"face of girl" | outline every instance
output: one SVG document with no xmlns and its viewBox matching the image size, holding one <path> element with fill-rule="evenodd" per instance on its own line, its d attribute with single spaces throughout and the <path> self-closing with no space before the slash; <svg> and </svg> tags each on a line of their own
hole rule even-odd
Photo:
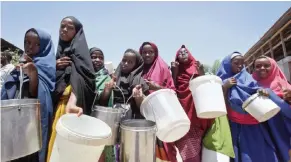
<svg viewBox="0 0 291 162">
<path fill-rule="evenodd" d="M 130 52 L 126 52 L 128 53 L 125 53 L 121 62 L 121 70 L 122 72 L 127 74 L 131 72 L 136 65 L 136 59 L 137 59 L 135 54 Z"/>
<path fill-rule="evenodd" d="M 271 70 L 271 63 L 268 58 L 258 58 L 260 59 L 255 60 L 254 64 L 254 68 L 255 72 L 259 78 L 264 79 L 268 77 Z"/>
<path fill-rule="evenodd" d="M 188 61 L 188 56 L 189 54 L 186 48 L 181 48 L 178 55 L 178 62 L 184 64 L 182 63 L 187 63 Z"/>
<path fill-rule="evenodd" d="M 238 56 L 234 57 L 231 61 L 231 64 L 232 72 L 235 74 L 239 73 L 243 68 L 244 66 L 244 60 L 243 56 Z"/>
<path fill-rule="evenodd" d="M 60 39 L 63 41 L 68 42 L 72 40 L 76 34 L 76 31 L 75 26 L 72 20 L 68 18 L 66 18 L 62 20 L 61 23 L 59 31 Z"/>
<path fill-rule="evenodd" d="M 40 49 L 40 40 L 38 34 L 32 31 L 30 31 L 26 33 L 24 43 L 24 48 L 25 52 L 28 56 L 32 58 L 34 56 L 39 53 Z"/>
<path fill-rule="evenodd" d="M 142 54 L 141 52 L 144 62 L 146 63 L 144 64 L 150 65 L 154 62 L 155 56 L 156 55 L 154 50 L 152 46 L 148 44 L 147 44 L 145 45 L 144 45 L 142 49 Z"/>
<path fill-rule="evenodd" d="M 96 71 L 100 70 L 100 68 L 104 66 L 104 58 L 103 54 L 99 51 L 94 51 L 91 55 L 92 62 L 95 70 Z"/>
</svg>

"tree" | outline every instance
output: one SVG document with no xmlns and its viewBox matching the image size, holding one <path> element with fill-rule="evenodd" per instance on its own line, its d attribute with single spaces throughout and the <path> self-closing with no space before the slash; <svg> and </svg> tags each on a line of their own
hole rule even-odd
<svg viewBox="0 0 291 162">
<path fill-rule="evenodd" d="M 211 68 L 211 72 L 214 74 L 216 74 L 221 64 L 221 61 L 217 59 L 218 60 L 215 60 Z"/>
<path fill-rule="evenodd" d="M 19 50 L 17 49 L 14 51 L 10 49 L 4 51 L 10 52 L 10 53 L 12 56 L 11 64 L 16 65 L 19 63 L 20 55 Z"/>
<path fill-rule="evenodd" d="M 217 72 L 220 66 L 221 62 L 220 60 L 215 60 L 212 66 L 211 66 L 204 64 L 203 67 L 204 65 L 204 70 L 206 74 L 214 74 L 214 76 Z"/>
</svg>

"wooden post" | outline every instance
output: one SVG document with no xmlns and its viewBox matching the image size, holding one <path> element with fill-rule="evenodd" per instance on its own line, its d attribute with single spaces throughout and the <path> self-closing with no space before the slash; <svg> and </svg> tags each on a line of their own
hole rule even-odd
<svg viewBox="0 0 291 162">
<path fill-rule="evenodd" d="M 282 45 L 284 57 L 287 57 L 287 52 L 284 40 L 282 32 L 280 32 L 280 37 Z"/>
<path fill-rule="evenodd" d="M 274 53 L 271 41 L 269 41 L 269 45 L 271 56 L 272 59 L 274 59 Z"/>
</svg>

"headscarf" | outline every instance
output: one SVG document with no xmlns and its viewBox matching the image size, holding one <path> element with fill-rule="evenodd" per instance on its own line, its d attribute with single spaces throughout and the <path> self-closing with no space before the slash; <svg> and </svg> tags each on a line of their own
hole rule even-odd
<svg viewBox="0 0 291 162">
<path fill-rule="evenodd" d="M 104 53 L 103 52 L 100 48 L 94 47 L 93 47 L 88 51 L 90 52 L 90 56 L 92 56 L 92 55 L 95 51 L 99 51 L 102 55 L 104 58 Z M 104 69 L 104 61 L 103 64 L 100 68 L 100 69 Z M 107 72 L 107 73 L 109 72 L 105 69 Z"/>
<path fill-rule="evenodd" d="M 98 96 L 94 104 L 98 104 L 98 102 L 100 99 L 100 95 L 103 91 L 105 87 L 105 83 L 110 81 L 111 80 L 111 76 L 110 78 L 108 71 L 105 69 L 104 64 L 104 62 L 103 64 L 98 71 L 95 71 L 95 80 L 96 90 L 98 94 Z M 101 49 L 94 47 L 90 49 L 90 55 L 92 55 L 95 51 L 99 51 L 103 56 L 104 57 L 103 51 Z M 113 103 L 113 99 L 112 94 L 109 100 L 108 105 L 110 107 L 112 107 Z"/>
<path fill-rule="evenodd" d="M 192 125 L 196 125 L 200 127 L 204 130 L 205 130 L 209 127 L 211 123 L 210 120 L 204 119 L 198 119 L 196 112 L 192 94 L 189 88 L 189 83 L 192 76 L 194 78 L 199 75 L 198 70 L 196 66 L 196 60 L 185 46 L 186 45 L 182 45 L 180 49 L 177 51 L 175 60 L 178 61 L 178 56 L 181 49 L 184 48 L 187 50 L 188 54 L 188 63 L 179 64 L 179 72 L 176 79 L 176 91 L 180 102 L 190 120 Z"/>
<path fill-rule="evenodd" d="M 132 91 L 135 86 L 137 85 L 141 85 L 144 93 L 148 93 L 149 88 L 142 77 L 143 70 L 144 66 L 144 62 L 142 57 L 137 51 L 130 49 L 126 50 L 132 52 L 136 55 L 136 64 L 132 71 L 128 74 L 123 74 L 121 71 L 121 62 L 118 66 L 115 72 L 115 75 L 117 79 L 116 84 L 116 86 L 120 88 L 125 96 L 125 100 L 129 100 L 127 99 L 132 95 Z M 114 96 L 114 103 L 119 103 L 124 104 L 124 100 L 120 90 L 115 88 L 114 90 L 113 88 Z M 139 113 L 139 110 L 137 110 L 136 106 L 133 101 L 132 104 L 132 109 L 134 113 Z"/>
<path fill-rule="evenodd" d="M 227 97 L 228 95 L 228 99 L 230 108 L 228 108 L 228 115 L 230 119 L 231 120 L 238 123 L 245 124 L 256 124 L 259 122 L 258 121 L 246 112 L 242 107 L 243 102 L 248 99 L 251 95 L 255 94 L 259 88 L 258 84 L 246 70 L 245 66 L 239 73 L 235 74 L 232 71 L 231 63 L 232 59 L 238 56 L 236 51 L 235 53 L 229 55 L 224 58 L 218 70 L 217 74 L 222 80 L 224 84 L 229 78 L 234 77 L 237 81 L 237 85 L 233 86 L 229 91 Z M 233 57 L 233 55 L 237 56 Z"/>
<path fill-rule="evenodd" d="M 40 48 L 39 53 L 32 57 L 33 62 L 37 69 L 38 73 L 38 98 L 40 102 L 41 108 L 41 119 L 42 141 L 42 147 L 39 153 L 39 161 L 44 162 L 46 158 L 46 152 L 48 143 L 51 124 L 52 120 L 53 111 L 53 107 L 51 95 L 55 88 L 56 70 L 56 66 L 55 68 L 56 62 L 55 55 L 53 43 L 49 34 L 43 30 L 31 28 L 24 35 L 31 31 L 36 32 L 39 38 L 40 42 Z M 15 70 L 13 72 L 13 76 L 11 75 L 5 85 L 5 89 L 7 89 L 6 98 L 3 98 L 4 94 L 2 94 L 2 99 L 10 99 L 14 98 L 19 82 L 18 75 L 19 77 L 19 71 Z M 24 79 L 26 83 L 30 80 L 26 75 Z"/>
<path fill-rule="evenodd" d="M 73 39 L 69 42 L 65 42 L 59 39 L 59 43 L 56 58 L 58 59 L 66 56 L 71 58 L 72 63 L 63 70 L 57 70 L 57 79 L 55 95 L 55 103 L 63 93 L 65 89 L 68 85 L 72 86 L 73 93 L 76 95 L 77 101 L 77 106 L 82 107 L 84 110 L 85 114 L 90 114 L 92 104 L 95 94 L 94 95 L 95 85 L 95 81 L 94 70 L 86 40 L 85 35 L 83 29 L 83 25 L 74 17 L 71 16 L 63 18 L 65 19 L 68 18 L 72 20 L 74 24 L 76 30 L 76 34 Z"/>
<path fill-rule="evenodd" d="M 269 88 L 273 90 L 277 95 L 281 96 L 283 95 L 283 91 L 282 89 L 283 87 L 289 89 L 291 89 L 291 85 L 289 84 L 287 79 L 286 78 L 284 74 L 279 67 L 274 59 L 267 57 L 266 58 L 270 61 L 271 65 L 271 68 L 268 77 L 264 79 L 260 79 L 258 75 L 254 72 L 252 75 L 254 79 L 258 81 L 260 85 L 266 88 Z"/>
<path fill-rule="evenodd" d="M 155 57 L 153 62 L 150 66 L 146 66 L 144 67 L 143 76 L 144 79 L 152 80 L 153 81 L 161 86 L 175 90 L 175 85 L 167 65 L 165 61 L 159 56 L 158 48 L 157 47 L 154 43 L 150 42 L 144 42 L 141 46 L 139 50 L 140 54 L 142 53 L 142 50 L 145 45 L 151 45 L 154 50 L 155 54 Z"/>
</svg>

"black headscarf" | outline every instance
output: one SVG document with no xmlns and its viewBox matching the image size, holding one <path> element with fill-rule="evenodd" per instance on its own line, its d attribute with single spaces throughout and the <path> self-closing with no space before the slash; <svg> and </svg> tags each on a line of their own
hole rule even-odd
<svg viewBox="0 0 291 162">
<path fill-rule="evenodd" d="M 100 48 L 94 47 L 92 47 L 89 51 L 90 53 L 90 57 L 95 51 L 99 51 L 102 55 L 104 58 L 104 53 L 103 52 Z M 103 64 L 99 69 L 99 70 L 104 69 L 104 61 Z"/>
<path fill-rule="evenodd" d="M 75 17 L 69 16 L 63 19 L 70 18 L 73 22 L 76 30 L 76 34 L 73 39 L 69 42 L 65 42 L 59 39 L 59 41 L 56 58 L 58 59 L 66 56 L 71 58 L 72 64 L 64 69 L 62 70 L 57 70 L 56 75 L 57 78 L 55 94 L 55 105 L 63 93 L 66 87 L 70 84 L 72 87 L 73 92 L 76 96 L 77 100 L 77 106 L 82 107 L 85 114 L 90 114 L 91 108 L 92 103 L 93 103 L 95 87 L 95 81 L 94 70 L 89 51 L 85 36 L 83 29 L 83 25 Z"/>
<path fill-rule="evenodd" d="M 136 64 L 132 71 L 128 74 L 125 74 L 121 72 L 121 65 L 120 63 L 115 72 L 115 75 L 117 79 L 116 84 L 123 92 L 126 101 L 132 95 L 132 91 L 135 86 L 137 85 L 141 85 L 143 90 L 143 93 L 147 95 L 148 93 L 149 88 L 142 77 L 143 70 L 144 66 L 144 62 L 142 57 L 137 51 L 130 49 L 129 49 L 124 52 L 126 53 L 130 52 L 135 54 L 136 56 Z M 114 96 L 114 101 L 115 105 L 117 103 L 124 104 L 124 100 L 122 95 L 119 89 L 115 88 L 114 90 L 113 88 Z M 135 102 L 130 102 L 134 114 L 139 114 L 139 110 L 136 106 Z"/>
</svg>

